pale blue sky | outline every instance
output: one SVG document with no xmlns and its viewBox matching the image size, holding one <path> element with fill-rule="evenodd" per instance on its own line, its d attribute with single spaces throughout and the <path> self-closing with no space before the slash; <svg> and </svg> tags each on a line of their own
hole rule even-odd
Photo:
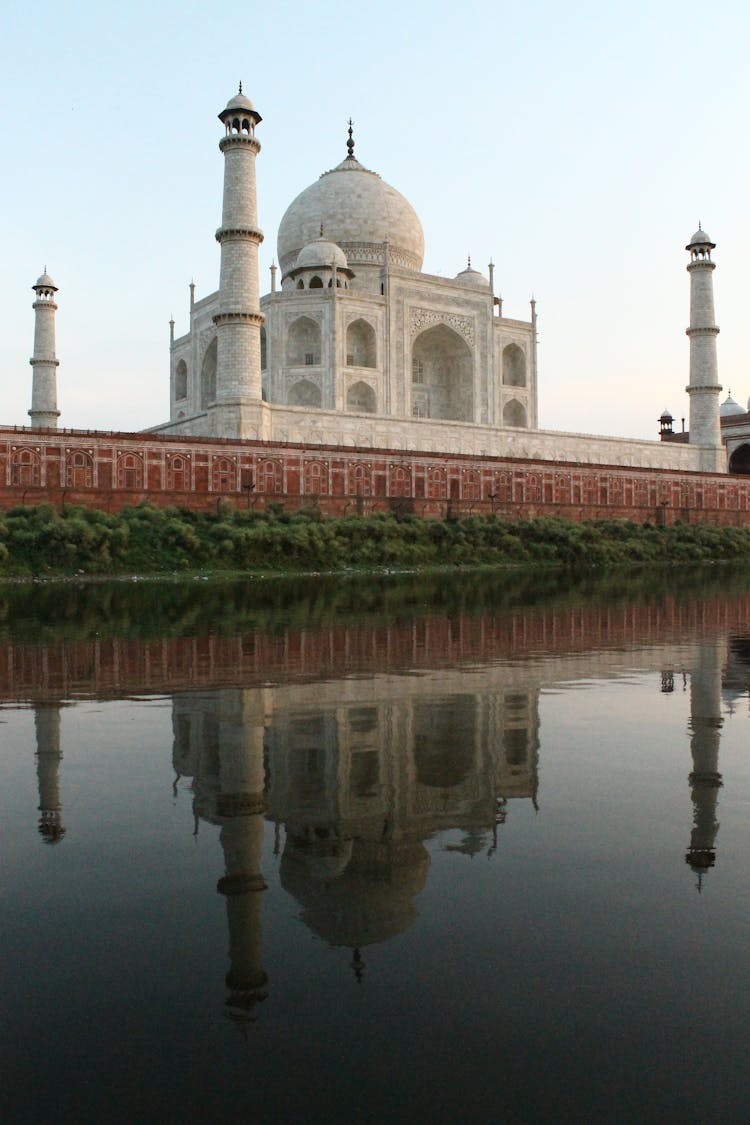
<svg viewBox="0 0 750 1125">
<path fill-rule="evenodd" d="M 292 197 L 345 156 L 346 119 L 354 117 L 357 156 L 407 196 L 424 223 L 426 271 L 454 276 L 470 255 L 480 269 L 493 257 L 507 315 L 524 317 L 533 292 L 540 317 L 540 419 L 547 428 L 653 437 L 662 407 L 686 415 L 688 288 L 685 245 L 700 219 L 715 241 L 720 380 L 744 404 L 750 392 L 750 352 L 745 331 L 745 263 L 750 253 L 748 128 L 750 9 L 740 2 L 562 3 L 445 3 L 248 3 L 232 7 L 189 3 L 40 3 L 6 10 L 0 53 L 4 163 L 0 199 L 5 228 L 0 281 L 0 421 L 25 424 L 30 403 L 33 282 L 46 264 L 60 288 L 57 318 L 61 425 L 136 429 L 165 420 L 168 412 L 168 319 L 174 312 L 178 334 L 187 328 L 188 283 L 194 275 L 200 297 L 217 285 L 222 168 L 218 114 L 240 79 L 262 116 L 258 182 L 260 222 L 266 236 L 261 257 L 261 289 L 266 292 L 279 219 Z"/>
</svg>

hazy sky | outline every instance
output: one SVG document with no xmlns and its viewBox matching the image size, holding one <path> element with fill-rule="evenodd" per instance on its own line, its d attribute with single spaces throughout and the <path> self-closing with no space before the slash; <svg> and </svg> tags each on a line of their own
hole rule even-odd
<svg viewBox="0 0 750 1125">
<path fill-rule="evenodd" d="M 187 329 L 188 283 L 194 276 L 199 298 L 217 286 L 223 160 L 217 147 L 223 129 L 216 117 L 241 80 L 261 115 L 258 173 L 262 292 L 267 291 L 279 219 L 295 195 L 345 156 L 347 117 L 355 121 L 356 156 L 409 198 L 425 227 L 425 271 L 454 276 L 470 257 L 484 271 L 491 256 L 507 315 L 526 318 L 531 294 L 538 300 L 540 422 L 544 428 L 656 437 L 656 419 L 666 405 L 678 419 L 687 412 L 689 278 L 684 247 L 700 220 L 718 245 L 715 253 L 720 382 L 744 405 L 750 392 L 743 264 L 750 255 L 748 106 L 750 102 L 750 6 L 739 2 L 554 3 L 547 0 L 445 3 L 247 2 L 243 4 L 59 2 L 6 5 L 0 55 L 4 162 L 0 194 L 4 231 L 0 285 L 0 421 L 25 425 L 30 403 L 34 281 L 46 265 L 58 285 L 57 343 L 61 426 L 139 429 L 168 417 L 168 320 L 173 312 L 178 335 Z"/>
</svg>

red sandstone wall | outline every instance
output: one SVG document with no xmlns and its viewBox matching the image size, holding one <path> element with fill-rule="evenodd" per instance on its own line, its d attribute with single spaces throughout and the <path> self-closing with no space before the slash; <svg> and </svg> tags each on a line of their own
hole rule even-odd
<svg viewBox="0 0 750 1125">
<path fill-rule="evenodd" d="M 42 645 L 8 643 L 0 645 L 0 693 L 4 699 L 45 701 L 84 696 L 108 698 L 230 687 L 260 687 L 274 680 L 308 682 L 371 674 L 387 669 L 391 673 L 489 663 L 531 654 L 563 654 L 681 643 L 750 633 L 750 595 L 680 601 L 669 597 L 646 603 L 630 603 L 620 606 L 525 609 L 503 614 L 478 617 L 462 614 L 452 618 L 434 615 L 385 625 L 368 623 L 353 625 L 337 623 L 310 629 L 287 628 L 281 634 L 250 630 L 238 636 L 206 635 L 144 641 L 112 638 L 54 642 Z"/>
<path fill-rule="evenodd" d="M 261 509 L 270 503 L 282 503 L 288 511 L 316 504 L 328 515 L 368 513 L 395 509 L 435 518 L 491 512 L 514 518 L 549 515 L 575 520 L 619 517 L 641 521 L 702 521 L 725 524 L 750 524 L 750 479 L 711 474 L 388 450 L 374 450 L 169 437 L 157 435 L 0 428 L 0 509 L 22 504 L 84 505 L 112 511 L 147 500 L 158 506 L 182 506 L 211 512 L 221 500 L 236 506 Z"/>
</svg>

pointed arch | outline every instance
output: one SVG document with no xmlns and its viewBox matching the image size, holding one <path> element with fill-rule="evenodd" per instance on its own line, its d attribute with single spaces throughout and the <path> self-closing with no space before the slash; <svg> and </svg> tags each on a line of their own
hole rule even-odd
<svg viewBox="0 0 750 1125">
<path fill-rule="evenodd" d="M 523 387 L 527 386 L 526 363 L 526 356 L 518 344 L 512 343 L 503 348 L 502 359 L 502 380 L 504 385 L 510 386 Z"/>
<path fill-rule="evenodd" d="M 10 461 L 11 477 L 10 484 L 25 487 L 41 486 L 41 457 L 35 450 L 25 447 L 12 451 Z"/>
<path fill-rule="evenodd" d="M 293 321 L 288 328 L 286 339 L 286 365 L 291 366 L 310 366 L 319 365 L 321 360 L 321 332 L 319 324 L 308 316 L 302 316 Z"/>
<path fill-rule="evenodd" d="M 218 344 L 215 336 L 208 347 L 204 355 L 201 367 L 200 382 L 200 406 L 204 409 L 216 399 L 216 392 L 217 350 Z"/>
<path fill-rule="evenodd" d="M 376 413 L 376 397 L 374 389 L 363 381 L 358 381 L 349 388 L 347 395 L 347 410 L 352 412 L 361 413 Z"/>
<path fill-rule="evenodd" d="M 321 409 L 321 392 L 319 387 L 310 380 L 302 379 L 296 382 L 290 387 L 288 397 L 288 404 L 295 406 L 304 406 Z"/>
<path fill-rule="evenodd" d="M 372 368 L 377 367 L 377 359 L 376 336 L 373 326 L 366 320 L 359 318 L 348 325 L 346 336 L 346 366 L 352 366 Z"/>
<path fill-rule="evenodd" d="M 180 359 L 177 364 L 175 370 L 175 400 L 182 400 L 187 398 L 188 388 L 188 370 L 187 365 L 184 359 Z"/>
<path fill-rule="evenodd" d="M 729 472 L 746 475 L 750 473 L 750 443 L 746 442 L 734 449 L 730 457 L 728 466 Z"/>
<path fill-rule="evenodd" d="M 503 425 L 518 428 L 526 428 L 528 424 L 526 410 L 522 403 L 515 398 L 505 404 L 503 411 Z"/>
<path fill-rule="evenodd" d="M 412 391 L 413 413 L 417 416 L 439 419 L 470 422 L 474 421 L 473 355 L 465 339 L 444 323 L 422 331 L 415 339 L 412 350 Z"/>
</svg>

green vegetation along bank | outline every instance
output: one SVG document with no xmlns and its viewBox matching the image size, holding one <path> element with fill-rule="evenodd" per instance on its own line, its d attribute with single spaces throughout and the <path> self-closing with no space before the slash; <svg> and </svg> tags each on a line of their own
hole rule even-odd
<svg viewBox="0 0 750 1125">
<path fill-rule="evenodd" d="M 140 574 L 337 571 L 350 569 L 459 567 L 476 566 L 542 566 L 587 569 L 637 563 L 677 564 L 750 561 L 750 528 L 715 527 L 707 524 L 644 525 L 616 520 L 575 523 L 552 519 L 512 521 L 487 515 L 442 521 L 386 516 L 323 518 L 314 510 L 290 515 L 277 509 L 260 513 L 229 510 L 210 515 L 181 509 L 162 510 L 145 504 L 115 514 L 70 507 L 60 512 L 48 506 L 10 508 L 0 516 L 0 577 Z"/>
</svg>

